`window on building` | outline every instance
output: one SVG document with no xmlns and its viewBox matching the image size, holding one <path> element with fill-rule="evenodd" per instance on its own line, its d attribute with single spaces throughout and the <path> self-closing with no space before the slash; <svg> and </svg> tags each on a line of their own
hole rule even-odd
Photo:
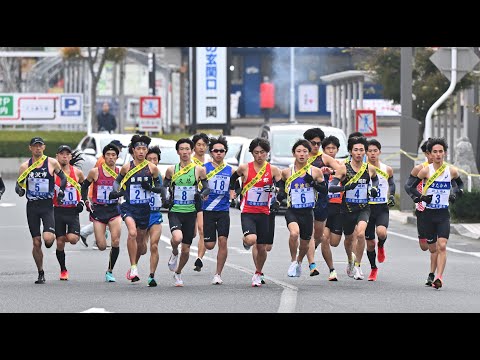
<svg viewBox="0 0 480 360">
<path fill-rule="evenodd" d="M 230 69 L 232 69 L 231 76 L 231 84 L 234 85 L 242 85 L 243 83 L 244 64 L 243 60 L 243 56 L 237 55 L 232 55 L 232 57 Z"/>
</svg>

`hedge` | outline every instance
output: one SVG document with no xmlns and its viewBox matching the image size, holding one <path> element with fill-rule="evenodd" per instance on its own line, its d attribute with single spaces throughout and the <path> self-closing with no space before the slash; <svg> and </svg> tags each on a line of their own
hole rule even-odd
<svg viewBox="0 0 480 360">
<path fill-rule="evenodd" d="M 450 204 L 450 210 L 452 218 L 452 222 L 459 223 L 480 223 L 480 212 L 479 208 L 480 200 L 480 191 L 476 190 L 471 192 L 464 192 L 463 196 L 459 198 L 458 197 L 454 204 Z"/>
<path fill-rule="evenodd" d="M 52 131 L 16 131 L 2 130 L 0 133 L 0 157 L 11 157 L 26 158 L 31 156 L 31 152 L 29 150 L 29 143 L 32 138 L 37 136 L 42 137 L 46 144 L 45 155 L 55 157 L 56 151 L 60 145 L 66 144 L 72 147 L 72 149 L 76 147 L 80 141 L 86 134 L 85 132 Z"/>
</svg>

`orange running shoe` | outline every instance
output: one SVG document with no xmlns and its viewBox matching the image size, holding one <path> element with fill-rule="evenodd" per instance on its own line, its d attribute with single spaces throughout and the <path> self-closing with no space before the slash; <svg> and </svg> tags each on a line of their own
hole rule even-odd
<svg viewBox="0 0 480 360">
<path fill-rule="evenodd" d="M 368 278 L 368 281 L 376 281 L 378 273 L 378 268 L 373 268 L 375 269 L 371 269 L 371 272 Z"/>
<path fill-rule="evenodd" d="M 385 252 L 385 248 L 379 246 L 378 249 L 378 254 L 377 256 L 379 263 L 383 263 L 385 261 L 386 257 Z"/>
<path fill-rule="evenodd" d="M 61 280 L 67 281 L 68 279 L 69 273 L 68 275 L 68 270 L 63 270 L 62 272 L 61 270 L 60 279 Z"/>
</svg>

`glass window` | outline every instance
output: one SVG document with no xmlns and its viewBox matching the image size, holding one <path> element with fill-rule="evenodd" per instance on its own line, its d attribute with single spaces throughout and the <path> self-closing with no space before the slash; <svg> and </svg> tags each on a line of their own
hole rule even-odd
<svg viewBox="0 0 480 360">
<path fill-rule="evenodd" d="M 231 73 L 231 84 L 236 85 L 242 85 L 243 83 L 243 77 L 244 67 L 243 56 L 237 55 L 232 55 L 231 59 L 231 64 L 234 68 L 232 72 Z"/>
</svg>

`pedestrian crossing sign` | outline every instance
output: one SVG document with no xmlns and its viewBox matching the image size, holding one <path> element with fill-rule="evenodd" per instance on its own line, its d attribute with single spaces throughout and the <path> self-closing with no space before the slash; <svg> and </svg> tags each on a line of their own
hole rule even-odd
<svg viewBox="0 0 480 360">
<path fill-rule="evenodd" d="M 144 97 L 140 97 L 140 117 L 143 118 L 161 118 L 161 99 L 160 97 L 150 96 L 146 96 Z"/>
<path fill-rule="evenodd" d="M 377 136 L 377 127 L 376 110 L 355 110 L 356 124 L 356 131 L 360 132 L 366 137 L 373 137 Z"/>
</svg>

